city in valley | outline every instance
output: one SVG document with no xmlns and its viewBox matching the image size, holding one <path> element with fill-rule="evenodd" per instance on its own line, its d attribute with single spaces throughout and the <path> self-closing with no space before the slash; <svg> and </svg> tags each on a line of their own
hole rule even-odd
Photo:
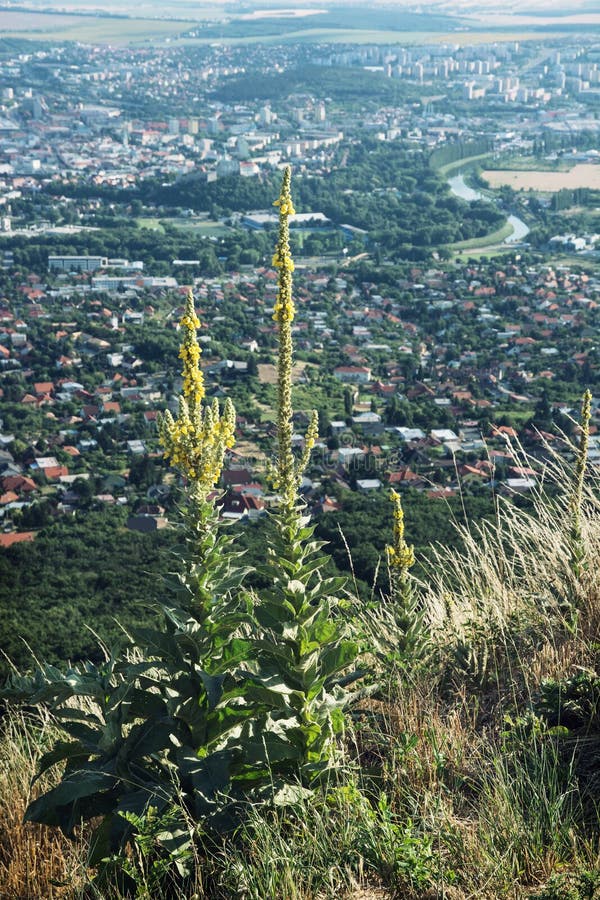
<svg viewBox="0 0 600 900">
<path fill-rule="evenodd" d="M 21 20 L 58 14 L 36 10 L 0 12 L 11 19 L 0 41 L 0 517 L 0 544 L 8 554 L 26 551 L 37 566 L 84 530 L 117 542 L 134 559 L 164 541 L 176 511 L 178 477 L 163 458 L 156 431 L 156 412 L 175 407 L 181 383 L 177 359 L 183 303 L 190 288 L 195 298 L 208 397 L 233 398 L 238 414 L 237 438 L 222 479 L 222 517 L 240 522 L 249 547 L 274 498 L 264 474 L 274 431 L 277 273 L 272 263 L 281 170 L 290 164 L 296 213 L 291 222 L 295 303 L 295 444 L 300 449 L 311 409 L 318 409 L 320 436 L 301 490 L 322 537 L 340 543 L 337 523 L 359 517 L 365 528 L 355 560 L 358 580 L 372 578 L 386 536 L 374 513 L 391 486 L 401 491 L 413 513 L 414 543 L 451 539 L 448 506 L 459 521 L 465 504 L 485 516 L 501 494 L 525 505 L 552 453 L 568 458 L 583 391 L 594 394 L 588 454 L 591 467 L 600 461 L 598 425 L 600 262 L 600 41 L 590 28 L 507 25 L 486 31 L 462 10 L 439 4 L 427 29 L 408 12 L 405 29 L 394 29 L 390 10 L 376 11 L 370 31 L 352 8 L 342 30 L 332 10 L 320 15 L 210 19 L 200 22 L 147 18 L 147 36 L 126 40 L 136 20 L 104 17 L 121 39 L 85 38 L 96 19 L 75 14 L 77 40 L 62 21 L 47 35 L 41 18 L 25 40 Z M 348 563 L 341 545 L 333 557 L 342 570 Z M 289 32 L 311 32 L 311 39 L 290 40 Z"/>
</svg>

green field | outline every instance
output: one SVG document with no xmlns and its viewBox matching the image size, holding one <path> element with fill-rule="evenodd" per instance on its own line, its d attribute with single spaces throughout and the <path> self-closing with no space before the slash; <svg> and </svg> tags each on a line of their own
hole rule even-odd
<svg viewBox="0 0 600 900">
<path fill-rule="evenodd" d="M 484 248 L 462 251 L 457 253 L 453 258 L 453 262 L 466 263 L 471 259 L 479 260 L 486 259 L 493 259 L 514 252 L 515 248 L 511 248 L 511 245 L 504 244 L 501 246 L 491 247 L 486 249 Z"/>
<path fill-rule="evenodd" d="M 187 44 L 210 44 L 239 45 L 263 43 L 272 44 L 280 44 L 292 42 L 310 43 L 315 42 L 363 44 L 407 44 L 453 43 L 462 46 L 490 43 L 514 41 L 539 40 L 540 36 L 534 32 L 489 32 L 460 32 L 456 31 L 440 32 L 405 32 L 386 30 L 306 28 L 280 34 L 240 37 L 229 36 L 197 38 L 184 38 L 176 42 Z M 560 32 L 544 35 L 544 39 L 559 38 L 565 36 Z"/>
<path fill-rule="evenodd" d="M 206 219 L 198 219 L 183 217 L 166 217 L 162 218 L 154 217 L 141 217 L 136 220 L 138 227 L 164 233 L 163 223 L 169 226 L 173 226 L 182 230 L 193 232 L 199 236 L 221 236 L 229 232 L 228 227 L 219 222 Z"/>
<path fill-rule="evenodd" d="M 159 219 L 155 217 L 141 217 L 136 220 L 137 227 L 145 229 L 152 230 L 162 233 L 164 233 L 164 229 Z"/>
<path fill-rule="evenodd" d="M 441 177 L 445 177 L 476 167 L 480 162 L 491 158 L 491 154 L 489 153 L 482 154 L 453 161 L 442 166 L 437 169 L 436 170 Z"/>
<path fill-rule="evenodd" d="M 491 247 L 501 243 L 513 233 L 514 229 L 510 222 L 505 222 L 505 224 L 495 231 L 485 236 L 462 241 L 447 245 L 449 250 L 458 251 Z"/>
<path fill-rule="evenodd" d="M 573 166 L 573 162 L 561 159 L 551 160 L 528 156 L 510 156 L 497 159 L 493 158 L 493 168 L 497 170 L 520 171 L 543 171 L 556 172 L 569 171 Z"/>
</svg>

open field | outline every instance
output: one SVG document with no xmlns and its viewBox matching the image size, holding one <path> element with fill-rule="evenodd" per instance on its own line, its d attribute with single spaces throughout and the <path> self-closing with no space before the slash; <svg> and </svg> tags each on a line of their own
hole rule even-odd
<svg viewBox="0 0 600 900">
<path fill-rule="evenodd" d="M 442 177 L 447 177 L 448 175 L 455 174 L 461 171 L 476 167 L 481 161 L 490 159 L 492 153 L 485 153 L 479 155 L 468 157 L 445 164 L 437 169 L 438 174 Z"/>
<path fill-rule="evenodd" d="M 586 163 L 576 165 L 567 172 L 550 172 L 541 170 L 521 171 L 489 170 L 481 172 L 481 177 L 486 180 L 492 189 L 507 185 L 516 190 L 529 190 L 552 193 L 564 189 L 588 188 L 600 189 L 600 165 Z"/>
<path fill-rule="evenodd" d="M 485 248 L 474 249 L 457 252 L 453 258 L 453 262 L 466 263 L 471 259 L 481 260 L 482 259 L 491 259 L 515 252 L 515 248 L 509 243 Z"/>
<path fill-rule="evenodd" d="M 0 37 L 58 41 L 77 41 L 95 43 L 126 44 L 136 42 L 168 39 L 195 25 L 194 21 L 169 21 L 153 19 L 82 15 L 58 14 L 0 10 Z"/>
<path fill-rule="evenodd" d="M 514 230 L 513 226 L 509 222 L 505 222 L 505 224 L 495 231 L 483 237 L 469 239 L 448 245 L 448 249 L 457 251 L 490 247 L 501 243 L 511 236 Z"/>
<path fill-rule="evenodd" d="M 495 170 L 505 171 L 565 172 L 570 170 L 573 166 L 572 162 L 560 158 L 554 159 L 542 159 L 530 156 L 508 156 L 494 161 Z"/>
<path fill-rule="evenodd" d="M 199 3 L 194 0 L 136 0 L 135 4 L 131 6 L 137 18 L 164 18 L 185 20 L 190 19 L 201 21 L 224 17 L 225 13 L 226 0 L 215 0 L 210 6 Z M 61 0 L 60 5 L 61 12 L 77 15 L 90 13 L 108 16 L 117 15 L 122 16 L 124 12 L 124 4 L 119 0 Z M 30 10 L 37 13 L 43 5 L 47 8 L 52 5 L 44 0 L 22 0 L 18 4 L 19 10 Z"/>
<path fill-rule="evenodd" d="M 190 231 L 199 236 L 221 236 L 228 233 L 230 230 L 227 226 L 217 221 L 209 220 L 199 220 L 195 218 L 174 217 L 161 220 L 168 224 L 186 231 Z"/>
<path fill-rule="evenodd" d="M 193 232 L 200 237 L 211 236 L 221 236 L 229 232 L 228 227 L 216 221 L 211 220 L 180 217 L 167 217 L 163 218 L 153 217 L 141 217 L 136 219 L 138 227 L 156 231 L 160 233 L 164 233 L 163 223 L 187 231 Z"/>
<path fill-rule="evenodd" d="M 241 45 L 262 43 L 266 44 L 296 42 L 309 43 L 314 42 L 368 44 L 390 44 L 415 45 L 437 43 L 451 43 L 461 46 L 490 43 L 515 41 L 540 40 L 540 33 L 523 31 L 498 32 L 482 31 L 464 32 L 460 31 L 434 32 L 405 32 L 386 30 L 336 29 L 319 28 L 304 28 L 280 34 L 240 37 L 228 37 L 230 36 L 180 39 L 177 43 L 205 45 L 205 44 Z M 544 39 L 562 38 L 565 34 L 558 31 L 554 33 L 544 33 Z"/>
<path fill-rule="evenodd" d="M 157 232 L 164 233 L 164 229 L 160 222 L 159 218 L 153 217 L 141 217 L 136 220 L 137 226 L 140 228 L 157 231 Z"/>
<path fill-rule="evenodd" d="M 270 19 L 275 16 L 278 18 L 295 18 L 326 14 L 328 10 L 322 9 L 308 9 L 304 8 L 286 9 L 271 9 L 255 10 L 249 13 L 242 14 L 237 17 L 238 20 L 249 20 Z"/>
<path fill-rule="evenodd" d="M 263 384 L 277 384 L 277 373 L 276 366 L 272 364 L 258 364 L 258 374 L 259 382 Z M 302 375 L 308 364 L 302 360 L 293 364 L 292 377 L 295 382 Z"/>
<path fill-rule="evenodd" d="M 508 13 L 500 13 L 495 10 L 486 13 L 484 17 L 476 16 L 472 17 L 471 22 L 485 22 L 488 27 L 509 27 L 514 26 L 527 28 L 531 26 L 535 28 L 553 26 L 560 28 L 578 26 L 584 29 L 600 25 L 600 14 L 595 10 L 573 13 L 568 15 L 556 14 L 540 15 L 536 14 L 532 15 Z M 548 6 L 553 5 L 548 2 Z"/>
</svg>

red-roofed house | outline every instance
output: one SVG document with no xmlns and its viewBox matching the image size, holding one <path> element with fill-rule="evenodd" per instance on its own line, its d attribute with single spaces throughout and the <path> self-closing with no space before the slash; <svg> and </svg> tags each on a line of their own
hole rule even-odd
<svg viewBox="0 0 600 900">
<path fill-rule="evenodd" d="M 65 476 L 69 474 L 67 467 L 59 465 L 57 466 L 52 466 L 44 468 L 43 472 L 46 478 L 51 481 L 58 480 L 61 476 Z"/>
<path fill-rule="evenodd" d="M 36 532 L 11 532 L 13 533 L 0 534 L 0 548 L 7 548 L 16 543 L 25 542 L 30 542 L 34 540 L 36 536 Z"/>
<path fill-rule="evenodd" d="M 36 490 L 37 486 L 33 479 L 19 474 L 20 475 L 9 475 L 2 479 L 0 482 L 4 491 L 15 491 L 18 493 L 28 493 Z"/>
<path fill-rule="evenodd" d="M 54 384 L 51 382 L 41 382 L 39 383 L 34 383 L 34 390 L 36 395 L 39 396 L 50 394 L 54 389 Z"/>
</svg>

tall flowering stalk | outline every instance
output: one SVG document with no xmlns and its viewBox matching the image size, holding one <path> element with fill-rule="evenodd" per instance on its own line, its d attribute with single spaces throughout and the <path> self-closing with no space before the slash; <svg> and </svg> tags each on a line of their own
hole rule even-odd
<svg viewBox="0 0 600 900">
<path fill-rule="evenodd" d="M 382 655 L 388 664 L 392 663 L 394 669 L 413 666 L 424 660 L 428 650 L 429 643 L 424 620 L 424 614 L 411 579 L 410 570 L 415 563 L 414 547 L 406 542 L 404 514 L 400 495 L 392 489 L 390 499 L 393 505 L 393 537 L 392 544 L 386 547 L 390 584 L 390 608 L 389 612 L 393 625 L 389 632 L 394 636 L 383 649 Z"/>
<path fill-rule="evenodd" d="M 275 469 L 274 485 L 280 492 L 283 508 L 290 513 L 298 501 L 298 490 L 303 473 L 308 463 L 311 451 L 318 437 L 318 415 L 314 410 L 305 438 L 304 452 L 297 464 L 294 458 L 292 447 L 293 419 L 292 394 L 292 376 L 293 354 L 292 328 L 295 312 L 293 297 L 293 277 L 294 266 L 289 243 L 289 217 L 295 214 L 291 193 L 291 168 L 285 167 L 280 195 L 273 205 L 279 208 L 279 229 L 277 245 L 272 261 L 273 266 L 279 270 L 277 297 L 273 317 L 279 328 L 278 385 L 277 452 L 277 461 Z"/>
<path fill-rule="evenodd" d="M 278 326 L 279 338 L 277 434 L 277 454 L 271 477 L 280 497 L 279 506 L 270 519 L 265 563 L 261 570 L 268 585 L 256 599 L 255 614 L 263 632 L 257 644 L 259 675 L 254 689 L 265 707 L 259 729 L 269 762 L 269 779 L 272 786 L 289 788 L 299 776 L 305 788 L 311 787 L 315 779 L 329 768 L 336 755 L 337 737 L 344 729 L 344 709 L 349 697 L 340 684 L 340 673 L 354 665 L 358 651 L 357 643 L 349 639 L 338 595 L 344 584 L 344 579 L 324 578 L 321 571 L 327 560 L 318 554 L 322 544 L 311 539 L 315 528 L 303 514 L 303 505 L 299 496 L 299 485 L 317 435 L 318 416 L 313 412 L 300 459 L 296 461 L 292 449 L 293 414 L 292 399 L 292 327 L 295 311 L 292 293 L 292 275 L 294 268 L 289 245 L 289 217 L 294 214 L 290 188 L 290 167 L 284 171 L 280 196 L 274 203 L 279 209 L 279 234 L 273 262 L 279 273 L 277 298 L 273 317 Z"/>
<path fill-rule="evenodd" d="M 405 537 L 404 514 L 400 495 L 392 489 L 390 497 L 393 504 L 393 544 L 386 546 L 386 550 L 392 588 L 392 594 L 395 600 L 400 596 L 404 597 L 409 589 L 409 571 L 415 562 L 414 547 L 406 543 Z"/>
<path fill-rule="evenodd" d="M 203 377 L 199 363 L 201 352 L 196 333 L 200 323 L 195 311 L 192 290 L 187 295 L 185 310 L 181 323 L 183 338 L 179 355 L 183 362 L 183 384 L 177 419 L 168 410 L 159 420 L 159 436 L 164 449 L 164 456 L 189 480 L 191 499 L 204 500 L 218 481 L 221 473 L 226 449 L 233 446 L 235 427 L 235 410 L 230 399 L 226 399 L 222 413 L 216 399 L 210 404 L 204 404 L 205 390 Z"/>
<path fill-rule="evenodd" d="M 579 445 L 576 459 L 574 484 L 569 504 L 571 519 L 571 544 L 572 566 L 574 573 L 580 575 L 585 555 L 585 549 L 583 541 L 581 525 L 581 512 L 583 497 L 583 491 L 588 452 L 591 415 L 591 406 L 592 396 L 590 390 L 585 391 L 582 401 L 581 412 Z"/>
</svg>

